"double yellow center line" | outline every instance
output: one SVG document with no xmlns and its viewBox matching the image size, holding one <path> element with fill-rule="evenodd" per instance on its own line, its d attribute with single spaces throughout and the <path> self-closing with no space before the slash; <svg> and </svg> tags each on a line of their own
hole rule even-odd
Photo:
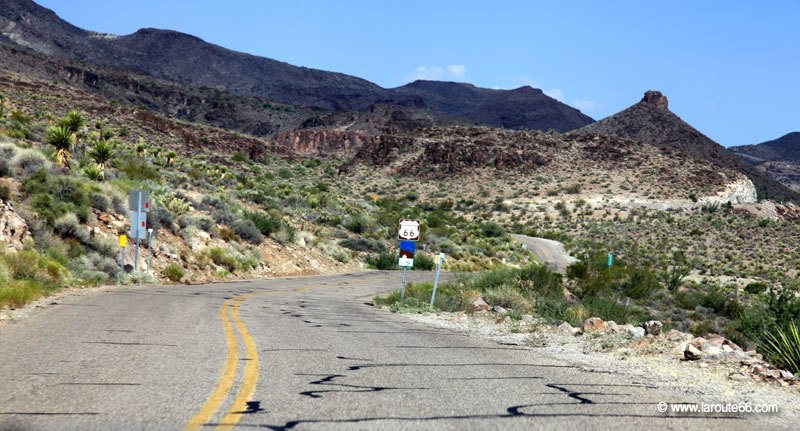
<svg viewBox="0 0 800 431">
<path fill-rule="evenodd" d="M 237 295 L 227 300 L 220 309 L 220 315 L 227 344 L 227 356 L 219 382 L 215 390 L 196 414 L 185 427 L 185 431 L 196 431 L 211 420 L 233 388 L 239 362 L 238 345 L 232 322 L 233 321 L 244 343 L 248 360 L 245 367 L 242 386 L 234 401 L 220 423 L 215 429 L 220 430 L 231 430 L 239 421 L 247 408 L 247 402 L 254 394 L 259 372 L 259 357 L 255 342 L 238 314 L 240 306 L 249 297 L 257 294 L 252 294 Z M 268 294 L 274 292 L 265 292 L 260 295 Z"/>
<path fill-rule="evenodd" d="M 225 301 L 220 310 L 220 317 L 226 339 L 227 349 L 227 355 L 219 381 L 215 389 L 197 413 L 193 416 L 184 429 L 186 431 L 199 431 L 203 426 L 211 421 L 232 390 L 235 382 L 238 369 L 239 357 L 238 341 L 234 329 L 234 325 L 241 337 L 245 348 L 247 362 L 245 366 L 241 387 L 229 409 L 215 428 L 219 431 L 225 431 L 233 429 L 248 409 L 247 402 L 251 400 L 254 394 L 259 375 L 259 357 L 256 345 L 246 326 L 239 316 L 239 308 L 246 299 L 256 296 L 295 292 L 305 292 L 315 289 L 335 286 L 330 284 L 324 284 L 291 289 L 249 293 L 235 296 Z M 356 283 L 346 285 L 351 287 L 374 284 L 374 281 L 367 283 Z"/>
</svg>

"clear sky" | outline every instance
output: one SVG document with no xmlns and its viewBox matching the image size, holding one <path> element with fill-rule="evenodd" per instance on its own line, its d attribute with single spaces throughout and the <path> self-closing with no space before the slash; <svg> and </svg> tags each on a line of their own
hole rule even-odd
<svg viewBox="0 0 800 431">
<path fill-rule="evenodd" d="M 355 75 L 389 88 L 420 78 L 465 81 L 484 87 L 507 88 L 532 85 L 599 120 L 640 100 L 645 89 L 659 89 L 670 99 L 670 108 L 682 118 L 725 146 L 759 143 L 800 129 L 800 1 L 567 1 L 329 0 L 267 0 L 139 0 L 126 2 L 109 0 L 36 0 L 66 20 L 84 29 L 123 35 L 146 26 L 181 31 L 225 47 L 299 65 Z"/>
</svg>

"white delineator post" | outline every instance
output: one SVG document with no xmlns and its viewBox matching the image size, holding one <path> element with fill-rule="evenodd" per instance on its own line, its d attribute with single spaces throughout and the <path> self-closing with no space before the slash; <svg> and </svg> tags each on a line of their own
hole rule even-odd
<svg viewBox="0 0 800 431">
<path fill-rule="evenodd" d="M 435 275 L 434 283 L 431 300 L 430 302 L 430 306 L 433 307 L 436 295 L 439 279 L 440 273 L 445 257 L 445 253 L 440 253 L 437 257 L 437 267 Z"/>
</svg>

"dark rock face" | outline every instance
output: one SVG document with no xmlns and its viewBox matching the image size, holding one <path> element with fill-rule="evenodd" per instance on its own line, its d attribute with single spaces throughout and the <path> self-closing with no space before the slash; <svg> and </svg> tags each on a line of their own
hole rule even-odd
<svg viewBox="0 0 800 431">
<path fill-rule="evenodd" d="M 660 91 L 647 91 L 644 95 L 642 102 L 652 105 L 661 110 L 668 111 L 668 101 L 667 97 L 663 95 Z"/>
<path fill-rule="evenodd" d="M 800 195 L 745 162 L 735 154 L 711 139 L 668 110 L 668 102 L 666 96 L 657 91 L 647 91 L 640 102 L 616 114 L 579 129 L 576 133 L 614 136 L 648 144 L 667 149 L 677 150 L 699 159 L 707 160 L 719 167 L 733 169 L 743 173 L 751 179 L 756 187 L 760 199 L 767 199 L 800 201 Z"/>
<path fill-rule="evenodd" d="M 243 97 L 264 99 L 294 106 L 335 112 L 352 111 L 367 111 L 376 104 L 388 104 L 429 110 L 461 118 L 468 121 L 507 128 L 569 131 L 591 123 L 592 119 L 579 111 L 546 96 L 539 90 L 528 87 L 509 91 L 484 89 L 461 83 L 420 81 L 394 89 L 386 89 L 363 79 L 338 73 L 293 66 L 283 62 L 233 51 L 206 42 L 193 36 L 169 30 L 143 29 L 126 36 L 102 35 L 78 28 L 62 20 L 51 11 L 28 0 L 3 0 L 0 4 L 0 42 L 59 58 L 124 70 L 179 84 L 220 90 Z M 286 129 L 285 122 L 278 120 L 247 125 L 247 131 L 269 133 Z M 96 76 L 82 75 L 85 86 L 97 87 L 103 84 Z M 216 122 L 224 115 L 218 112 L 210 117 Z"/>
</svg>

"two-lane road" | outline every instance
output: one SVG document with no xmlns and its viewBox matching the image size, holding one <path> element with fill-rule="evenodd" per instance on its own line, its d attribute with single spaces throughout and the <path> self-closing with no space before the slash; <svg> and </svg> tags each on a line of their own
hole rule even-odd
<svg viewBox="0 0 800 431">
<path fill-rule="evenodd" d="M 678 417 L 658 413 L 657 402 L 701 401 L 655 387 L 649 382 L 584 369 L 525 347 L 500 345 L 458 333 L 421 326 L 366 304 L 374 294 L 399 287 L 400 272 L 371 272 L 346 275 L 288 278 L 196 286 L 123 288 L 106 293 L 67 300 L 18 323 L 0 326 L 0 430 L 116 430 L 245 429 L 300 430 L 358 429 L 557 429 L 762 429 L 763 424 L 732 416 Z M 411 278 L 430 277 L 430 273 L 414 273 Z"/>
</svg>

